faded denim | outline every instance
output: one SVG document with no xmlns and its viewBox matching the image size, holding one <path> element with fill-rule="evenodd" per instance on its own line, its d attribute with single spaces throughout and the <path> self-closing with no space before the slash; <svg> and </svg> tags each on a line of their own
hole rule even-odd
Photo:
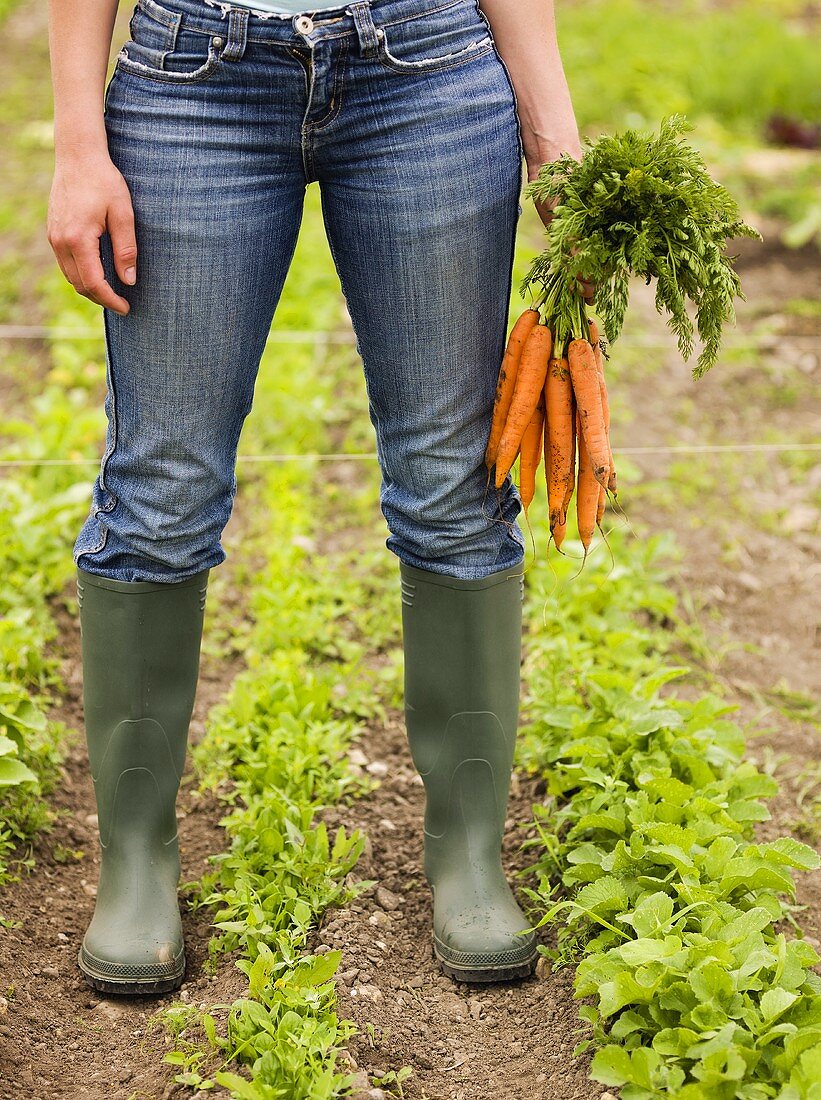
<svg viewBox="0 0 821 1100">
<path fill-rule="evenodd" d="M 492 491 L 486 500 L 483 455 L 504 344 L 521 182 L 522 148 L 512 85 L 476 0 L 365 0 L 316 15 L 309 31 L 294 20 L 263 18 L 240 6 L 208 0 L 137 0 L 127 41 L 106 90 L 105 120 L 111 156 L 130 186 L 136 218 L 139 281 L 132 288 L 119 282 L 107 233 L 100 239 L 106 277 L 132 305 L 127 317 L 105 308 L 107 440 L 90 511 L 74 546 L 74 561 L 89 573 L 126 581 L 175 582 L 224 561 L 221 540 L 236 494 L 235 464 L 238 439 L 252 400 L 258 366 L 296 242 L 307 183 L 318 182 L 328 239 L 356 332 L 382 473 L 381 504 L 390 534 L 386 545 L 406 564 L 469 581 L 520 563 L 524 554 L 519 495 L 509 477 L 497 502 Z M 288 371 L 287 349 L 278 370 Z"/>
</svg>

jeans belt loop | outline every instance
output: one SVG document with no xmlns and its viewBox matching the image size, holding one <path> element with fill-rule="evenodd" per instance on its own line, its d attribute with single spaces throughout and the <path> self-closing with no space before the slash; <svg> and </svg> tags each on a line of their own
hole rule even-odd
<svg viewBox="0 0 821 1100">
<path fill-rule="evenodd" d="M 357 2 L 349 6 L 345 11 L 353 17 L 358 38 L 360 54 L 363 58 L 374 57 L 378 52 L 380 36 L 374 23 L 372 16 L 370 3 L 366 0 L 357 0 Z"/>
<path fill-rule="evenodd" d="M 234 61 L 240 60 L 244 53 L 247 41 L 247 30 L 249 15 L 248 9 L 231 7 L 229 13 L 227 36 L 227 41 L 221 55 L 223 59 Z"/>
</svg>

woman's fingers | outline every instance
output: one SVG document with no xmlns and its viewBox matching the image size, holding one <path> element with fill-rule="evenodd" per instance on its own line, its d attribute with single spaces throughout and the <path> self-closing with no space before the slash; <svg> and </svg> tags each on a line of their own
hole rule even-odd
<svg viewBox="0 0 821 1100">
<path fill-rule="evenodd" d="M 123 283 L 131 285 L 136 281 L 137 251 L 134 214 L 130 196 L 112 202 L 107 215 L 107 226 L 111 240 L 115 267 L 118 275 Z"/>
<path fill-rule="evenodd" d="M 100 256 L 99 238 L 92 239 L 87 238 L 72 248 L 72 256 L 75 262 L 80 285 L 73 284 L 79 292 L 101 306 L 108 307 L 119 313 L 126 314 L 130 308 L 128 301 L 123 297 L 117 294 L 106 280 Z"/>
<path fill-rule="evenodd" d="M 592 303 L 595 296 L 595 285 L 592 283 L 577 276 L 577 277 L 582 289 L 582 295 L 587 303 Z"/>
<path fill-rule="evenodd" d="M 94 150 L 80 157 L 66 156 L 56 166 L 49 203 L 47 237 L 62 271 L 76 291 L 98 304 L 125 315 L 131 310 L 128 300 L 116 292 L 107 280 L 101 259 L 100 242 L 103 233 L 109 231 L 117 276 L 126 286 L 135 283 L 137 253 L 132 202 L 126 182 L 111 160 L 107 151 Z"/>
<path fill-rule="evenodd" d="M 556 206 L 559 200 L 556 197 L 546 200 L 535 200 L 535 206 L 540 218 L 546 228 L 549 228 L 551 222 L 554 216 Z M 583 299 L 588 303 L 591 303 L 595 296 L 595 285 L 589 281 L 585 280 L 579 275 L 577 277 L 581 287 Z"/>
</svg>

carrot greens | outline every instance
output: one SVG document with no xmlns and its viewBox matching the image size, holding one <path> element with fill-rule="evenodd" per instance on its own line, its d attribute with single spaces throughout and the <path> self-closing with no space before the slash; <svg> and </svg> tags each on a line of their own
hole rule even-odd
<svg viewBox="0 0 821 1100">
<path fill-rule="evenodd" d="M 666 314 L 684 360 L 693 354 L 695 333 L 703 344 L 693 376 L 701 377 L 717 360 L 723 326 L 735 320 L 734 299 L 743 297 L 738 276 L 726 251 L 728 240 L 743 237 L 761 238 L 755 229 L 744 222 L 733 196 L 710 176 L 701 154 L 682 137 L 692 127 L 678 114 L 663 121 L 657 136 L 631 129 L 590 141 L 580 162 L 567 155 L 545 165 L 526 191 L 535 200 L 558 200 L 544 251 L 536 258 L 522 284 L 522 294 L 530 290 L 552 325 L 557 346 L 589 336 L 585 308 L 577 278 L 579 274 L 596 285 L 595 307 L 610 343 L 619 337 L 627 308 L 631 275 L 655 281 L 655 300 L 658 311 Z M 695 321 L 687 311 L 688 301 L 695 307 Z"/>
</svg>

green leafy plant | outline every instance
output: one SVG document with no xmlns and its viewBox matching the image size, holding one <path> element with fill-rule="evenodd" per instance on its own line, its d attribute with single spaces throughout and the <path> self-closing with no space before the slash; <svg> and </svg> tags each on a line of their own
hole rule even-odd
<svg viewBox="0 0 821 1100">
<path fill-rule="evenodd" d="M 706 1095 L 722 1100 L 799 1097 L 815 1070 L 821 1033 L 821 981 L 812 969 L 820 959 L 811 944 L 787 938 L 781 926 L 793 922 L 794 873 L 819 867 L 818 854 L 792 837 L 754 844 L 752 827 L 770 816 L 765 803 L 779 789 L 775 780 L 744 760 L 745 734 L 729 717 L 733 708 L 711 691 L 677 697 L 673 686 L 690 672 L 663 659 L 674 640 L 675 602 L 661 564 L 662 542 L 653 539 L 629 553 L 619 551 L 620 567 L 603 588 L 598 565 L 550 599 L 538 584 L 530 584 L 528 608 L 544 608 L 545 626 L 528 638 L 526 716 L 520 753 L 524 765 L 545 777 L 545 798 L 534 809 L 536 887 L 526 890 L 542 923 L 555 928 L 555 947 L 541 949 L 555 967 L 576 963 L 575 995 L 591 1000 L 579 1012 L 592 1030 L 576 1051 L 597 1047 L 590 1070 L 595 1081 L 620 1088 L 624 1100 L 647 1100 L 663 1095 L 700 1100 Z M 561 561 L 555 566 L 565 581 L 574 563 Z"/>
<path fill-rule="evenodd" d="M 554 332 L 554 346 L 564 347 L 571 339 L 589 339 L 585 306 L 577 279 L 578 272 L 596 285 L 595 304 L 610 343 L 619 337 L 627 307 L 631 275 L 655 282 L 656 310 L 666 314 L 684 360 L 690 359 L 696 330 L 703 345 L 694 374 L 699 378 L 714 364 L 719 351 L 723 326 L 735 319 L 733 300 L 741 294 L 740 281 L 726 252 L 727 239 L 759 236 L 758 232 L 742 220 L 736 203 L 725 189 L 711 178 L 701 154 L 682 138 L 690 127 L 680 115 L 665 120 L 654 137 L 634 129 L 589 141 L 580 162 L 567 155 L 543 166 L 526 191 L 535 201 L 558 200 L 544 252 L 537 257 L 522 284 L 522 291 L 535 290 L 534 307 L 541 308 Z M 687 301 L 695 305 L 695 326 L 687 311 Z"/>
</svg>

